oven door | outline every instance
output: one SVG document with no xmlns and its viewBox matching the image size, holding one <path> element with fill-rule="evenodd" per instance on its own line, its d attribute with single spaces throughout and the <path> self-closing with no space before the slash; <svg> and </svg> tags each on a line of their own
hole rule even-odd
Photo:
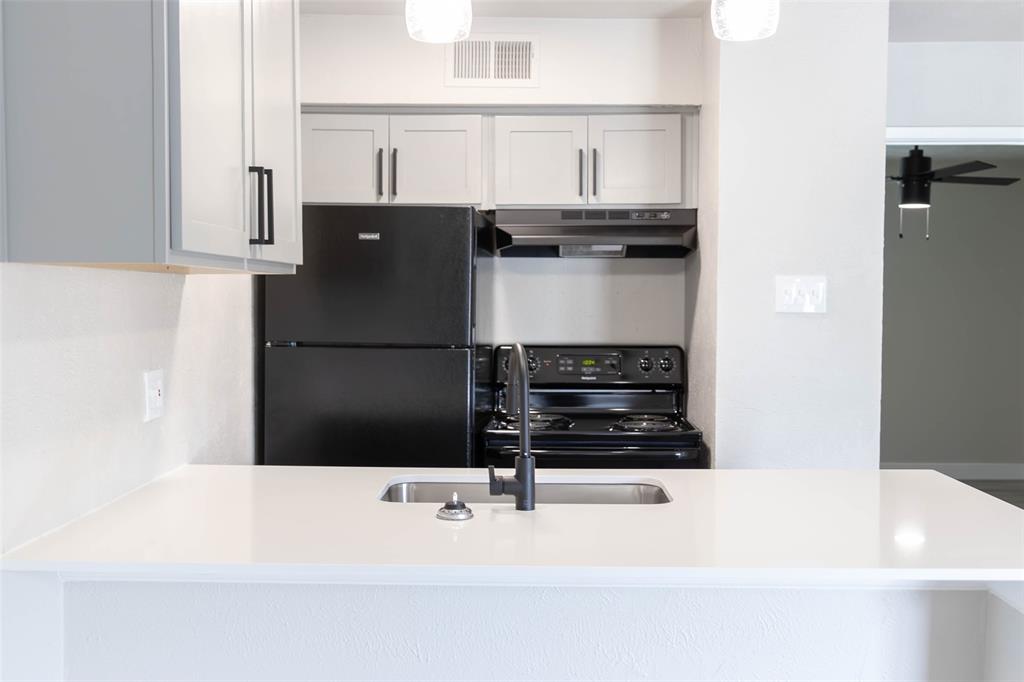
<svg viewBox="0 0 1024 682">
<path fill-rule="evenodd" d="M 538 468 L 591 469 L 708 469 L 708 454 L 704 446 L 694 448 L 645 449 L 569 448 L 533 448 L 532 452 Z M 515 446 L 486 449 L 484 466 L 492 465 L 512 469 L 518 450 Z"/>
</svg>

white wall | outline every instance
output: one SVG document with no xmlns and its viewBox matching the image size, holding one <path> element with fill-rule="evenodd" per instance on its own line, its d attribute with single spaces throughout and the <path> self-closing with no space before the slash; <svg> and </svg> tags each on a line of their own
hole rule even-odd
<svg viewBox="0 0 1024 682">
<path fill-rule="evenodd" d="M 700 21 L 696 19 L 651 20 L 476 18 L 473 34 L 498 33 L 530 34 L 539 37 L 539 88 L 473 88 L 444 86 L 444 47 L 409 40 L 403 16 L 350 16 L 331 14 L 306 14 L 302 16 L 302 102 L 322 104 L 565 104 L 623 105 L 694 104 L 700 103 Z"/>
<path fill-rule="evenodd" d="M 65 589 L 63 667 L 68 680 L 131 679 L 278 680 L 282 679 L 435 680 L 826 680 L 981 680 L 984 665 L 986 592 L 966 591 L 689 589 L 359 587 L 316 585 L 71 583 Z"/>
<path fill-rule="evenodd" d="M 932 191 L 931 240 L 924 241 L 924 213 L 905 211 L 905 239 L 897 239 L 899 186 L 890 182 L 887 193 L 886 212 L 884 362 L 882 404 L 882 461 L 890 466 L 927 465 L 963 478 L 989 478 L 1003 472 L 1024 478 L 1024 268 L 1021 264 L 1024 242 L 1024 190 L 1023 182 L 1007 187 L 976 187 L 934 184 Z M 983 147 L 946 152 L 936 147 L 926 150 L 937 167 L 978 159 L 995 162 L 999 169 L 985 174 L 1024 177 L 1024 147 L 995 149 Z M 890 169 L 896 173 L 898 159 L 892 159 Z"/>
<path fill-rule="evenodd" d="M 881 378 L 882 256 L 886 112 L 887 2 L 784 2 L 778 35 L 766 41 L 721 44 L 719 86 L 720 90 L 717 333 L 717 467 L 878 467 L 879 409 Z M 819 316 L 774 313 L 774 279 L 775 275 L 826 275 L 829 279 L 829 313 Z"/>
<path fill-rule="evenodd" d="M 479 266 L 482 278 L 494 273 L 494 289 L 481 300 L 482 306 L 490 305 L 491 326 L 480 330 L 482 337 L 501 343 L 517 341 L 538 344 L 649 344 L 682 345 L 685 339 L 685 269 L 683 261 L 676 259 L 652 260 L 548 259 L 499 258 L 481 260 Z"/>
<path fill-rule="evenodd" d="M 2 550 L 9 549 L 85 513 L 185 462 L 249 463 L 254 458 L 251 279 L 240 275 L 176 275 L 4 263 L 0 268 L 0 423 L 0 472 L 2 500 Z M 163 418 L 143 424 L 143 370 L 164 369 L 166 398 Z"/>
<path fill-rule="evenodd" d="M 967 127 L 974 126 L 1024 126 L 1024 42 L 894 42 L 889 47 L 888 124 L 894 126 Z"/>
<path fill-rule="evenodd" d="M 703 101 L 700 126 L 699 199 L 699 249 L 688 259 L 686 277 L 687 311 L 685 317 L 687 321 L 688 379 L 689 384 L 688 417 L 701 428 L 714 459 L 717 421 L 716 408 L 717 384 L 717 314 L 720 145 L 719 134 L 720 98 L 720 43 L 713 35 L 710 23 L 705 19 L 703 24 L 701 61 L 702 65 Z"/>
</svg>

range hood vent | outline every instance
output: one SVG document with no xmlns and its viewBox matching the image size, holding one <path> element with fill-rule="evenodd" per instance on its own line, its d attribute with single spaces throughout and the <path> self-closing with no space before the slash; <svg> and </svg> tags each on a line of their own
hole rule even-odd
<svg viewBox="0 0 1024 682">
<path fill-rule="evenodd" d="M 696 248 L 697 210 L 693 209 L 624 208 L 620 209 L 499 209 L 493 212 L 492 218 L 495 225 L 495 244 L 502 257 L 629 258 L 682 258 Z"/>
</svg>

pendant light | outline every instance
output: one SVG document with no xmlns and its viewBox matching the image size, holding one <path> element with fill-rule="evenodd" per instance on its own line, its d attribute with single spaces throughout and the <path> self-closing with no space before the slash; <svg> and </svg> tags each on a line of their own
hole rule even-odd
<svg viewBox="0 0 1024 682">
<path fill-rule="evenodd" d="M 471 0 L 406 0 L 405 10 L 407 29 L 410 37 L 418 41 L 437 44 L 458 42 L 467 38 L 470 33 L 472 22 L 472 9 Z"/>
<path fill-rule="evenodd" d="M 749 41 L 767 38 L 775 34 L 778 26 L 780 6 L 780 0 L 712 0 L 711 17 L 714 34 L 718 39 L 726 41 Z"/>
</svg>

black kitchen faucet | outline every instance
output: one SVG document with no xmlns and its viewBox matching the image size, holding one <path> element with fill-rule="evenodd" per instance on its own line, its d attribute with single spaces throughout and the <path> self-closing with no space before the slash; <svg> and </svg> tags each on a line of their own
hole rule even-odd
<svg viewBox="0 0 1024 682">
<path fill-rule="evenodd" d="M 515 496 L 515 509 L 525 511 L 533 511 L 535 507 L 535 458 L 531 455 L 530 440 L 530 370 L 526 351 L 522 343 L 516 343 L 511 346 L 508 368 L 508 393 L 509 415 L 518 410 L 519 418 L 519 453 L 515 459 L 515 473 L 513 477 L 496 476 L 494 466 L 489 466 L 489 493 L 494 496 L 508 494 Z"/>
</svg>

